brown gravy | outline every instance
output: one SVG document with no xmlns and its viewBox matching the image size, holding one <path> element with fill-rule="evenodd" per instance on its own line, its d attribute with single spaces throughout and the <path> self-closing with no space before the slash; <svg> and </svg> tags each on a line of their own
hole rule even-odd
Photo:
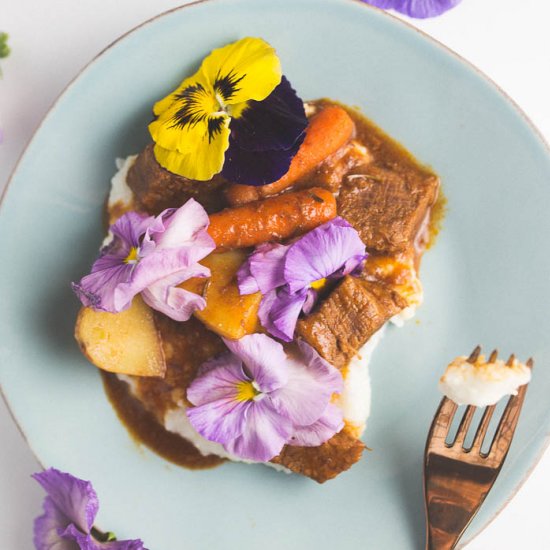
<svg viewBox="0 0 550 550">
<path fill-rule="evenodd" d="M 100 370 L 105 391 L 107 396 L 121 421 L 135 441 L 146 446 L 167 460 L 177 465 L 191 469 L 201 469 L 212 468 L 222 463 L 226 460 L 213 455 L 204 456 L 188 441 L 174 433 L 167 431 L 156 419 L 154 415 L 145 409 L 139 400 L 132 395 L 127 384 L 119 380 L 115 374 Z"/>
</svg>

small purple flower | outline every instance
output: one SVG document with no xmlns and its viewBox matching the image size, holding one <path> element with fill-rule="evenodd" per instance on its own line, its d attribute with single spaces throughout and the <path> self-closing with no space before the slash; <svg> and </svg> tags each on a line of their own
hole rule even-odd
<svg viewBox="0 0 550 550">
<path fill-rule="evenodd" d="M 337 217 L 311 231 L 290 245 L 268 244 L 259 246 L 237 273 L 240 294 L 249 294 L 260 291 L 263 295 L 258 313 L 262 326 L 276 337 L 284 341 L 291 341 L 298 318 L 301 312 L 309 313 L 314 306 L 318 293 L 328 280 L 338 279 L 359 269 L 367 255 L 364 244 L 355 229 L 342 218 Z"/>
<path fill-rule="evenodd" d="M 223 339 L 230 351 L 203 364 L 198 376 L 188 388 L 187 397 L 195 406 L 187 410 L 188 417 L 195 430 L 206 439 L 222 444 L 228 452 L 241 458 L 256 461 L 267 461 L 278 455 L 285 444 L 305 446 L 319 446 L 343 428 L 342 411 L 331 402 L 332 394 L 342 392 L 343 382 L 341 373 L 323 359 L 306 343 L 299 341 L 286 353 L 281 344 L 264 334 L 252 334 L 235 341 Z"/>
<path fill-rule="evenodd" d="M 461 0 L 364 0 L 365 2 L 377 7 L 384 9 L 393 9 L 410 17 L 422 19 L 438 16 L 459 4 Z"/>
<path fill-rule="evenodd" d="M 99 506 L 97 495 L 90 482 L 82 480 L 67 473 L 51 468 L 43 472 L 32 475 L 45 490 L 47 495 L 44 501 L 44 514 L 36 519 L 34 525 L 34 543 L 37 550 L 146 550 L 141 540 L 132 540 L 116 541 L 109 536 L 103 535 L 92 526 L 94 522 Z"/>
<path fill-rule="evenodd" d="M 181 208 L 164 210 L 157 218 L 134 212 L 126 213 L 113 224 L 110 229 L 113 239 L 100 251 L 100 256 L 93 265 L 90 273 L 77 284 L 73 282 L 72 287 L 84 305 L 97 310 L 115 313 L 127 309 L 135 296 L 141 292 L 145 302 L 155 309 L 178 321 L 186 321 L 196 309 L 203 309 L 207 303 L 201 296 L 177 287 L 182 282 L 192 277 L 208 277 L 211 271 L 197 262 L 214 250 L 215 244 L 207 232 L 209 218 L 202 206 L 191 198 Z"/>
</svg>

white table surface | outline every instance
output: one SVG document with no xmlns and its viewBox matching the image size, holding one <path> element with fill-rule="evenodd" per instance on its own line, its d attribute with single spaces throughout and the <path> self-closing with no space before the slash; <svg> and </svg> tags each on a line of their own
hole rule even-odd
<svg viewBox="0 0 550 550">
<path fill-rule="evenodd" d="M 181 0 L 2 0 L 0 7 L 0 30 L 10 33 L 11 56 L 0 62 L 4 75 L 0 83 L 0 126 L 4 131 L 4 142 L 0 147 L 0 193 L 33 132 L 57 96 L 74 76 L 89 60 L 121 34 L 150 17 L 186 2 Z M 479 67 L 513 98 L 532 120 L 546 138 L 550 142 L 550 4 L 547 0 L 463 0 L 461 5 L 439 18 L 413 23 Z M 3 401 L 0 398 L 0 549 L 5 550 L 24 550 L 32 548 L 32 521 L 41 511 L 42 492 L 29 476 L 40 468 L 17 429 Z M 467 550 L 550 550 L 550 452 L 549 450 L 511 503 L 483 533 L 467 546 Z M 318 9 L 322 9 L 323 0 L 318 0 Z"/>
</svg>

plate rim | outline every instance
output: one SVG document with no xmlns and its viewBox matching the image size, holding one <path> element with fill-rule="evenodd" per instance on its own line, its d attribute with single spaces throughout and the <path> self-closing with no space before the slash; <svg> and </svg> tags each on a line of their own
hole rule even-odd
<svg viewBox="0 0 550 550">
<path fill-rule="evenodd" d="M 40 121 L 32 131 L 9 176 L 0 197 L 0 218 L 2 217 L 3 207 L 11 185 L 18 171 L 38 133 L 68 92 L 82 76 L 86 72 L 108 52 L 114 47 L 131 35 L 159 19 L 187 8 L 192 8 L 205 4 L 219 4 L 227 0 L 192 0 L 192 1 L 161 12 L 133 26 L 110 42 L 81 67 L 62 89 L 46 110 Z M 439 40 L 416 26 L 412 23 L 384 9 L 368 4 L 366 0 L 335 0 L 339 2 L 361 5 L 363 9 L 376 11 L 380 16 L 393 20 L 396 25 L 401 25 L 414 32 L 437 48 L 444 51 L 486 83 L 512 107 L 516 114 L 520 116 L 530 129 L 550 160 L 550 142 L 534 122 L 514 99 L 491 77 L 473 63 Z M 508 505 L 512 501 L 539 464 L 542 458 L 550 450 L 550 432 L 545 434 L 539 451 L 521 478 L 513 488 L 508 498 L 502 501 L 492 516 L 474 533 L 469 537 L 461 538 L 461 544 L 466 545 L 470 543 L 492 523 Z M 33 456 L 43 470 L 44 465 L 14 413 L 8 397 L 0 379 L 0 395 L 6 406 L 8 413 Z M 270 0 L 255 0 L 264 2 L 271 4 Z"/>
</svg>

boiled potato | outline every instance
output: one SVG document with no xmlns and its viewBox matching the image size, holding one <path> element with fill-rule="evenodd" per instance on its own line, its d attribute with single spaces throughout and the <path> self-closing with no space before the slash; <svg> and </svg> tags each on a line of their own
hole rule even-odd
<svg viewBox="0 0 550 550">
<path fill-rule="evenodd" d="M 238 250 L 227 251 L 227 252 L 211 254 L 199 262 L 211 270 L 211 277 L 207 279 L 194 278 L 182 283 L 181 287 L 204 296 L 206 300 L 206 309 L 195 312 L 195 316 L 200 320 L 211 330 L 224 337 L 231 339 L 237 339 L 260 330 L 259 322 L 257 313 L 261 298 L 261 293 L 241 296 L 238 289 L 236 273 L 247 257 L 246 251 Z"/>
<path fill-rule="evenodd" d="M 79 313 L 75 329 L 75 336 L 84 355 L 98 368 L 115 373 L 140 376 L 164 376 L 166 366 L 161 339 L 155 324 L 153 311 L 137 295 L 128 310 L 118 313 L 99 312 L 89 308 L 82 308 Z"/>
</svg>

